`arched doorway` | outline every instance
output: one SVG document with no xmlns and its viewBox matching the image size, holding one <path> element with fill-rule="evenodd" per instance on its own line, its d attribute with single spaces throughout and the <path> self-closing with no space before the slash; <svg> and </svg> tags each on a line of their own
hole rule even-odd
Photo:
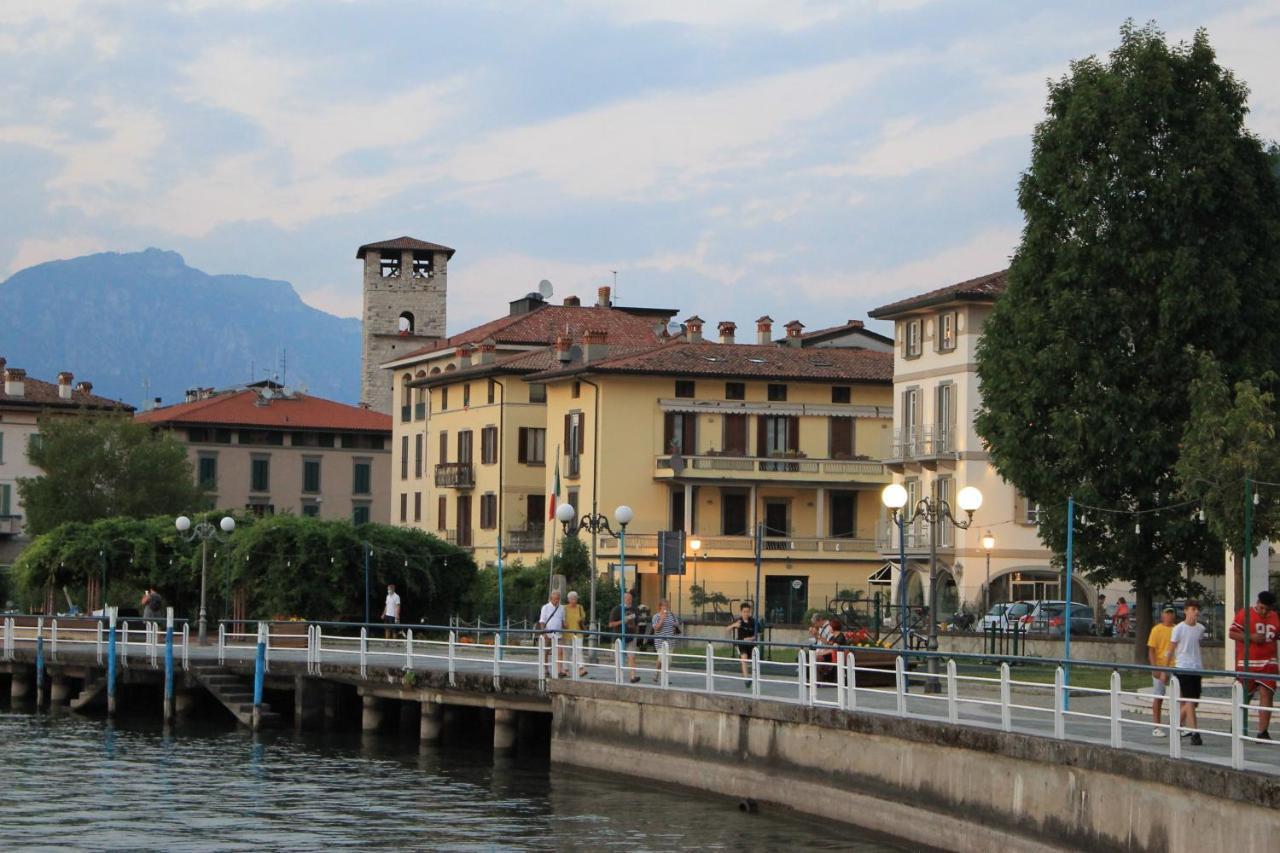
<svg viewBox="0 0 1280 853">
<path fill-rule="evenodd" d="M 1041 566 L 1029 566 L 1009 569 L 991 579 L 990 596 L 991 603 L 1014 601 L 1061 600 L 1063 573 L 1051 567 Z M 1071 599 L 1075 602 L 1089 604 L 1092 600 L 1089 587 L 1081 577 L 1073 574 Z"/>
<path fill-rule="evenodd" d="M 939 619 L 946 618 L 959 610 L 960 604 L 959 589 L 952 571 L 947 568 L 939 567 L 936 580 L 937 586 L 935 600 Z"/>
</svg>

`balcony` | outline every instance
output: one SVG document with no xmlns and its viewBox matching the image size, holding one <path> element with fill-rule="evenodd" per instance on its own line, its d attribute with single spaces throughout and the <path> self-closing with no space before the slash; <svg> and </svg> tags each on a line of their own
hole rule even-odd
<svg viewBox="0 0 1280 853">
<path fill-rule="evenodd" d="M 462 489 L 473 488 L 475 484 L 474 467 L 471 463 L 445 463 L 435 465 L 435 486 L 442 488 L 453 488 Z"/>
<path fill-rule="evenodd" d="M 868 538 L 825 537 L 765 536 L 763 540 L 763 558 L 768 559 L 801 558 L 818 559 L 838 559 L 841 554 L 869 557 L 879 554 L 876 540 Z M 755 554 L 754 536 L 729 536 L 699 535 L 702 545 L 699 557 L 749 557 Z M 645 556 L 657 555 L 658 534 L 628 534 L 626 543 L 628 555 Z M 619 538 L 605 535 L 598 540 L 601 553 L 618 553 Z"/>
<path fill-rule="evenodd" d="M 0 515 L 0 536 L 19 536 L 22 532 L 22 516 L 9 514 L 10 515 Z"/>
<path fill-rule="evenodd" d="M 523 530 L 509 530 L 503 539 L 504 551 L 523 553 L 542 553 L 544 541 L 544 527 L 538 526 Z"/>
<path fill-rule="evenodd" d="M 794 457 L 766 458 L 739 456 L 675 456 L 668 454 L 657 457 L 655 463 L 655 480 L 689 479 L 754 481 L 846 484 L 852 482 L 876 484 L 889 484 L 891 477 L 880 461 Z M 672 462 L 677 460 L 680 470 L 676 471 Z"/>
<path fill-rule="evenodd" d="M 944 456 L 954 455 L 957 451 L 957 430 L 953 424 L 933 424 L 931 425 L 918 425 L 895 430 L 889 456 L 890 460 L 926 460 Z"/>
</svg>

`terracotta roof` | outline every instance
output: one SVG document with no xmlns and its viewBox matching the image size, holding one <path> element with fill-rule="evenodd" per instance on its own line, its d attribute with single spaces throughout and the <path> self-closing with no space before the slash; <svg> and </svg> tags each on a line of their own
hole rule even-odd
<svg viewBox="0 0 1280 853">
<path fill-rule="evenodd" d="M 321 398 L 296 393 L 288 397 L 274 396 L 264 399 L 257 390 L 222 391 L 202 400 L 168 406 L 139 414 L 135 419 L 140 422 L 161 424 L 228 425 L 294 429 L 315 429 L 380 432 L 391 433 L 392 417 L 371 410 Z"/>
<path fill-rule="evenodd" d="M 491 337 L 497 345 L 551 345 L 559 334 L 567 334 L 576 341 L 586 331 L 604 331 L 609 345 L 632 346 L 652 344 L 659 340 L 657 328 L 666 326 L 651 317 L 637 316 L 623 309 L 595 306 L 546 305 L 529 312 L 500 318 L 435 342 L 430 345 L 390 360 L 386 364 L 394 363 L 448 349 L 468 343 L 478 344 Z"/>
<path fill-rule="evenodd" d="M 852 333 L 860 333 L 884 343 L 894 343 L 892 338 L 865 328 L 863 321 L 857 320 L 850 320 L 843 324 L 800 334 L 801 341 L 805 344 L 814 343 Z M 785 343 L 787 339 L 783 338 L 776 341 L 780 344 Z"/>
<path fill-rule="evenodd" d="M 397 238 L 363 245 L 358 248 L 356 257 L 360 259 L 364 258 L 368 250 L 383 250 L 387 249 L 410 250 L 416 250 L 444 252 L 451 258 L 456 251 L 452 248 L 406 236 Z"/>
<path fill-rule="evenodd" d="M 83 407 L 98 410 L 115 410 L 123 412 L 133 412 L 134 407 L 126 403 L 97 395 L 73 389 L 71 399 L 60 398 L 56 384 L 34 379 L 28 376 L 23 378 L 24 392 L 22 397 L 9 397 L 4 390 L 4 384 L 0 381 L 0 406 L 25 406 L 42 408 L 59 407 L 71 409 Z"/>
<path fill-rule="evenodd" d="M 878 308 L 868 313 L 872 318 L 881 319 L 889 318 L 905 312 L 956 300 L 979 301 L 992 301 L 1003 293 L 1007 286 L 1007 269 L 934 290 Z"/>
<path fill-rule="evenodd" d="M 894 354 L 857 348 L 827 348 L 817 349 L 788 346 L 743 344 L 693 343 L 679 339 L 634 353 L 611 354 L 608 358 L 590 363 L 575 362 L 563 368 L 525 377 L 532 382 L 580 372 L 706 376 L 766 380 L 892 383 Z"/>
<path fill-rule="evenodd" d="M 474 364 L 469 368 L 443 372 L 416 379 L 410 387 L 429 387 L 498 374 L 527 374 L 550 371 L 567 365 L 559 361 L 554 348 L 544 347 L 498 358 L 487 364 Z M 611 358 L 645 352 L 653 349 L 651 345 L 610 347 Z M 581 360 L 572 364 L 581 365 Z"/>
</svg>

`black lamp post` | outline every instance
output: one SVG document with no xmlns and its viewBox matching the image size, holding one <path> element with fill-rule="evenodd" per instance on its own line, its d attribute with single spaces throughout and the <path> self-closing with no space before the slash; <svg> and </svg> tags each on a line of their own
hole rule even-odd
<svg viewBox="0 0 1280 853">
<path fill-rule="evenodd" d="M 225 541 L 235 528 L 235 520 L 229 516 L 223 517 L 217 526 L 207 522 L 199 522 L 193 525 L 191 519 L 186 516 L 179 516 L 175 521 L 175 527 L 187 542 L 200 541 L 202 557 L 201 566 L 200 606 L 198 621 L 198 639 L 201 646 L 207 643 L 206 584 L 207 556 L 207 544 L 210 539 Z"/>
</svg>

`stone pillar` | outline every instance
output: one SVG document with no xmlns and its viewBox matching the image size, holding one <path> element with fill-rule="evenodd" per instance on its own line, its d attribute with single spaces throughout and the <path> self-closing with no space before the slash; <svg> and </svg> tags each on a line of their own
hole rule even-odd
<svg viewBox="0 0 1280 853">
<path fill-rule="evenodd" d="M 175 715 L 179 718 L 185 718 L 191 713 L 195 706 L 196 702 L 196 696 L 194 691 L 189 689 L 179 689 L 175 687 L 174 700 L 174 709 Z"/>
<path fill-rule="evenodd" d="M 378 697 L 367 695 L 363 697 L 362 732 L 374 732 L 380 727 L 383 716 L 382 702 Z"/>
<path fill-rule="evenodd" d="M 65 705 L 69 700 L 71 693 L 70 680 L 64 676 L 55 676 L 51 679 L 50 696 L 50 705 L 57 706 Z"/>
<path fill-rule="evenodd" d="M 444 709 L 442 705 L 436 702 L 427 701 L 421 703 L 420 716 L 420 740 L 425 743 L 437 741 L 440 737 L 443 726 Z"/>
<path fill-rule="evenodd" d="M 301 676 L 296 676 L 294 687 L 294 724 L 296 730 L 309 730 L 317 728 L 318 724 L 324 713 L 324 698 L 319 685 L 311 679 Z"/>
<path fill-rule="evenodd" d="M 25 701 L 31 694 L 33 690 L 33 678 L 31 674 L 27 672 L 13 672 L 11 680 L 11 699 L 14 703 Z"/>
<path fill-rule="evenodd" d="M 335 728 L 341 717 L 341 699 L 338 689 L 335 685 L 325 682 L 322 687 L 323 695 L 323 709 L 324 726 L 327 731 Z"/>
<path fill-rule="evenodd" d="M 516 738 L 516 711 L 498 708 L 494 712 L 493 746 L 495 750 L 503 750 L 513 748 Z"/>
</svg>

